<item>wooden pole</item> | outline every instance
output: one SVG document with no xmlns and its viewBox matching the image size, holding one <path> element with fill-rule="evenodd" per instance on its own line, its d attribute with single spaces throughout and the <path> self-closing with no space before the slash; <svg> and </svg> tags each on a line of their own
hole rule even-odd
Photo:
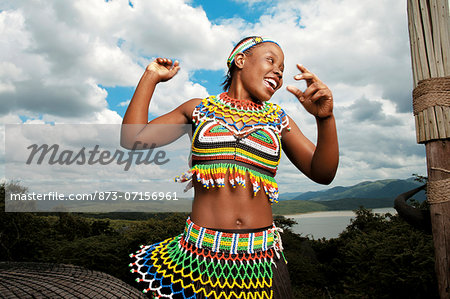
<svg viewBox="0 0 450 299">
<path fill-rule="evenodd" d="M 427 199 L 430 204 L 430 212 L 435 253 L 435 267 L 438 283 L 440 298 L 450 299 L 450 60 L 450 13 L 448 0 L 408 0 L 407 5 L 413 76 L 414 82 L 413 103 L 416 127 L 417 142 L 424 143 L 426 148 L 428 179 L 428 190 Z"/>
<path fill-rule="evenodd" d="M 430 214 L 431 218 L 433 239 L 435 250 L 435 267 L 438 283 L 440 298 L 450 298 L 450 214 L 449 188 L 450 184 L 450 176 L 447 170 L 450 169 L 450 144 L 449 140 L 427 142 L 426 146 L 428 177 L 429 186 L 428 196 L 433 197 L 430 202 Z"/>
</svg>

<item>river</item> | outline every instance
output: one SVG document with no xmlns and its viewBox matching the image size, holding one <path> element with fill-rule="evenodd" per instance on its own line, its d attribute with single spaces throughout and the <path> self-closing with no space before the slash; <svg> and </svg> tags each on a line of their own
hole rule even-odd
<svg viewBox="0 0 450 299">
<path fill-rule="evenodd" d="M 353 211 L 324 211 L 322 212 L 316 212 L 292 215 L 285 215 L 286 218 L 292 218 L 299 223 L 293 226 L 293 231 L 305 237 L 313 238 L 317 240 L 323 238 L 328 239 L 333 238 L 337 238 L 342 231 L 350 224 L 350 219 L 357 217 Z M 375 213 L 386 213 L 397 214 L 396 210 L 393 208 L 381 208 L 371 210 Z"/>
</svg>

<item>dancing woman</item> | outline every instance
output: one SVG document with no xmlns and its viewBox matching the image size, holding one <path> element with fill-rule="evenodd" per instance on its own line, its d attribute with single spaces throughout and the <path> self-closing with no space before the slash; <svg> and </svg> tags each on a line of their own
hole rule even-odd
<svg viewBox="0 0 450 299">
<path fill-rule="evenodd" d="M 295 123 L 278 105 L 268 101 L 283 84 L 284 54 L 279 45 L 271 40 L 253 36 L 241 40 L 232 51 L 227 62 L 229 71 L 223 85 L 225 92 L 219 95 L 188 100 L 172 111 L 148 122 L 148 107 L 157 84 L 171 79 L 180 69 L 179 63 L 166 58 L 158 58 L 148 65 L 137 87 L 123 120 L 124 125 L 133 125 L 134 129 L 122 129 L 122 145 L 129 148 L 137 142 L 161 145 L 173 140 L 150 124 L 191 124 L 193 131 L 191 150 L 192 156 L 192 166 L 189 172 L 178 178 L 179 181 L 190 181 L 195 190 L 191 216 L 187 219 L 183 234 L 142 248 L 133 256 L 132 271 L 139 275 L 138 281 L 145 283 L 145 291 L 162 298 L 291 298 L 289 277 L 282 249 L 279 230 L 273 223 L 271 206 L 278 201 L 278 189 L 275 177 L 282 150 L 293 164 L 313 181 L 328 185 L 334 178 L 338 164 L 338 143 L 333 108 L 333 97 L 331 91 L 317 76 L 301 65 L 297 65 L 300 72 L 293 79 L 306 81 L 307 87 L 304 92 L 294 86 L 286 87 L 316 120 L 318 131 L 316 146 L 306 138 Z"/>
</svg>

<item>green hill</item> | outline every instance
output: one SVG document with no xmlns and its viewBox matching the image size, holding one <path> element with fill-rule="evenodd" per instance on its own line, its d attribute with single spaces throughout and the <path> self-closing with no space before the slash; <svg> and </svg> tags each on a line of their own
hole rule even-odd
<svg viewBox="0 0 450 299">
<path fill-rule="evenodd" d="M 346 187 L 338 186 L 326 190 L 303 193 L 291 199 L 294 200 L 321 201 L 328 201 L 348 198 L 363 199 L 395 199 L 395 197 L 402 193 L 422 185 L 418 182 L 411 178 L 405 180 L 395 179 L 372 181 L 365 181 L 352 186 Z M 425 192 L 420 192 L 415 197 L 415 199 L 421 202 L 425 200 Z M 282 195 L 279 197 L 283 197 L 283 193 Z"/>
<path fill-rule="evenodd" d="M 361 206 L 367 209 L 383 208 L 388 207 L 394 207 L 394 200 L 390 198 L 379 199 L 355 198 L 345 198 L 343 199 L 327 201 L 321 201 L 320 203 L 328 208 L 328 210 L 353 210 L 357 209 Z"/>
<path fill-rule="evenodd" d="M 291 200 L 285 200 L 273 205 L 272 208 L 274 214 L 279 215 L 286 215 L 291 214 L 304 213 L 318 211 L 325 211 L 330 209 L 322 203 L 313 202 L 309 201 Z"/>
</svg>

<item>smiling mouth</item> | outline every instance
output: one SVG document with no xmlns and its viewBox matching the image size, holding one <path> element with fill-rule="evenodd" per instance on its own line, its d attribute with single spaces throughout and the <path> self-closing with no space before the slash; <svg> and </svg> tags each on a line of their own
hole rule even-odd
<svg viewBox="0 0 450 299">
<path fill-rule="evenodd" d="M 263 80 L 265 85 L 274 91 L 275 91 L 278 85 L 276 81 L 274 79 L 270 78 L 264 78 L 264 80 Z"/>
</svg>

